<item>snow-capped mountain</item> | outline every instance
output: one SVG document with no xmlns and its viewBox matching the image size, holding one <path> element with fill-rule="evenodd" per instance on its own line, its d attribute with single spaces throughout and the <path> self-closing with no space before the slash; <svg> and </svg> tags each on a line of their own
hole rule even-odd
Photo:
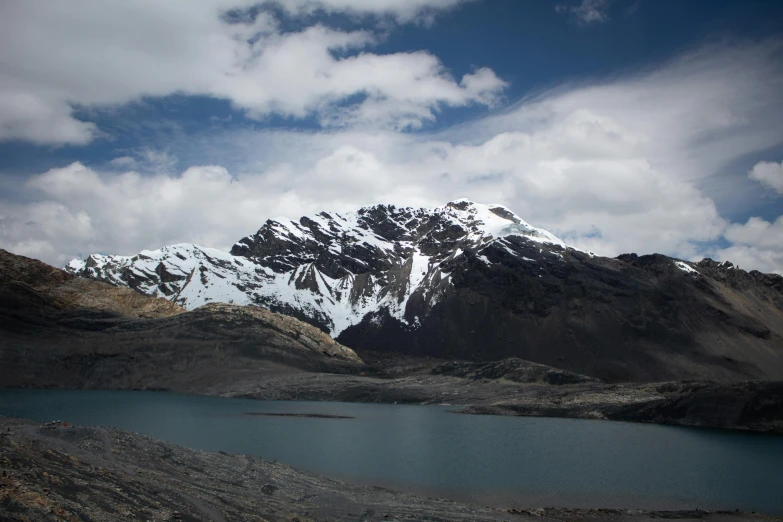
<svg viewBox="0 0 783 522">
<path fill-rule="evenodd" d="M 500 263 L 505 255 L 535 263 L 530 255 L 559 257 L 570 248 L 549 232 L 533 227 L 502 205 L 485 205 L 459 199 L 440 208 L 429 209 L 398 208 L 380 205 L 342 214 L 324 212 L 295 221 L 285 218 L 268 220 L 254 235 L 243 238 L 233 246 L 230 253 L 189 244 L 172 245 L 153 251 L 143 251 L 133 257 L 93 255 L 84 260 L 73 260 L 65 268 L 72 273 L 128 286 L 146 294 L 164 296 L 191 310 L 211 302 L 260 305 L 305 317 L 325 328 L 335 337 L 370 314 L 377 315 L 382 312 L 413 328 L 419 325 L 422 313 L 426 314 L 451 286 L 455 260 L 469 253 L 487 264 Z"/>
<path fill-rule="evenodd" d="M 259 305 L 303 319 L 322 328 L 343 344 L 359 351 L 398 351 L 446 358 L 492 360 L 512 356 L 609 380 L 630 380 L 772 378 L 783 371 L 783 277 L 738 269 L 708 259 L 695 264 L 661 255 L 624 254 L 612 260 L 570 247 L 549 232 L 531 226 L 506 207 L 459 200 L 431 210 L 377 205 L 346 213 L 323 212 L 297 220 L 270 219 L 254 234 L 238 241 L 229 252 L 186 244 L 174 245 L 128 257 L 95 255 L 69 263 L 66 270 L 79 275 L 128 286 L 142 293 L 163 296 L 190 309 L 212 302 Z"/>
</svg>

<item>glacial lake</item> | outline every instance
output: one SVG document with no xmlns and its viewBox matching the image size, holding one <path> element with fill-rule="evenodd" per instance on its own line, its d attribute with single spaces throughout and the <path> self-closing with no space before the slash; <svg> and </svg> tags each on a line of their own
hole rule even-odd
<svg viewBox="0 0 783 522">
<path fill-rule="evenodd" d="M 603 421 L 465 415 L 451 413 L 453 407 L 347 403 L 266 401 L 204 397 L 152 392 L 112 391 L 0 390 L 0 415 L 45 421 L 60 420 L 81 424 L 109 426 L 138 432 L 202 450 L 250 454 L 361 484 L 384 486 L 412 493 L 506 507 L 599 507 L 665 509 L 736 509 L 783 515 L 783 437 L 700 429 Z M 255 415 L 251 413 L 332 415 L 351 418 L 321 418 Z"/>
</svg>

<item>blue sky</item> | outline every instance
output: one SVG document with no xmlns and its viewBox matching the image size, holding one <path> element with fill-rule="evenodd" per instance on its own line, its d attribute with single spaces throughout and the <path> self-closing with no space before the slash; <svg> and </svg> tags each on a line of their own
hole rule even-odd
<svg viewBox="0 0 783 522">
<path fill-rule="evenodd" d="M 783 128 L 783 1 L 545 0 L 296 0 L 263 3 L 227 0 L 104 2 L 85 0 L 36 4 L 13 0 L 0 8 L 0 247 L 58 264 L 94 252 L 128 254 L 181 241 L 226 248 L 270 217 L 351 208 L 376 202 L 433 206 L 461 197 L 505 204 L 536 226 L 547 228 L 577 246 L 608 255 L 660 252 L 688 259 L 710 256 L 766 271 L 783 271 Z"/>
</svg>

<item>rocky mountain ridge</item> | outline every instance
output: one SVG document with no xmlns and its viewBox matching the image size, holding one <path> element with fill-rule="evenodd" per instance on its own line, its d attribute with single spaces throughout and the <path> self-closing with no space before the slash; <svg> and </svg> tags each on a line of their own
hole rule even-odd
<svg viewBox="0 0 783 522">
<path fill-rule="evenodd" d="M 538 252 L 558 256 L 569 247 L 549 232 L 531 226 L 503 206 L 475 204 L 466 200 L 459 200 L 435 209 L 417 209 L 378 205 L 343 214 L 324 212 L 295 221 L 284 218 L 268 220 L 256 234 L 243 238 L 233 246 L 230 253 L 188 244 L 173 245 L 154 251 L 144 251 L 133 257 L 92 255 L 85 260 L 74 260 L 65 267 L 71 273 L 130 287 L 146 294 L 166 297 L 189 309 L 211 302 L 253 304 L 285 312 L 317 324 L 336 337 L 346 329 L 361 322 L 368 314 L 387 313 L 403 324 L 415 327 L 420 320 L 413 308 L 422 307 L 428 312 L 451 283 L 451 263 L 468 251 L 491 263 L 485 255 L 498 249 L 527 260 L 519 248 L 528 242 L 538 245 Z M 517 238 L 527 239 L 522 245 Z"/>
<path fill-rule="evenodd" d="M 211 301 L 259 305 L 311 322 L 354 350 L 389 350 L 444 358 L 484 361 L 515 357 L 612 381 L 634 380 L 703 379 L 722 381 L 783 378 L 783 277 L 739 270 L 730 264 L 709 260 L 693 263 L 658 255 L 604 258 L 570 247 L 549 232 L 531 226 L 505 207 L 459 200 L 431 210 L 379 205 L 344 214 L 324 212 L 298 220 L 270 219 L 256 233 L 238 241 L 229 253 L 193 245 L 175 245 L 129 257 L 95 255 L 68 263 L 68 272 L 125 286 L 150 295 L 163 296 L 189 309 Z"/>
</svg>

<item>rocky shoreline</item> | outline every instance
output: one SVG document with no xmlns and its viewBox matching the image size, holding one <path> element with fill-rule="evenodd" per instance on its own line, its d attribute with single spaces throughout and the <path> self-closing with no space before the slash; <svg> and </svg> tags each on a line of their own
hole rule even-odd
<svg viewBox="0 0 783 522">
<path fill-rule="evenodd" d="M 110 428 L 71 426 L 60 423 L 39 424 L 32 421 L 0 417 L 0 519 L 12 521 L 86 520 L 97 521 L 139 520 L 170 521 L 330 521 L 345 520 L 368 521 L 407 520 L 452 521 L 597 521 L 638 522 L 665 519 L 722 522 L 768 521 L 783 519 L 753 513 L 692 511 L 650 511 L 603 509 L 584 510 L 547 508 L 535 509 L 499 508 L 473 505 L 400 493 L 383 488 L 353 485 L 339 480 L 300 471 L 282 464 L 247 455 L 233 455 L 222 452 L 212 453 L 188 449 L 146 436 Z"/>
<path fill-rule="evenodd" d="M 263 381 L 238 380 L 208 389 L 175 390 L 198 394 L 271 400 L 292 400 L 454 405 L 459 413 L 525 416 L 541 416 L 641 422 L 783 434 L 783 382 L 764 382 L 752 381 L 728 384 L 720 384 L 706 381 L 608 384 L 592 378 L 516 359 L 487 363 L 450 362 L 446 363 L 424 359 L 414 360 L 403 366 L 387 366 L 371 374 L 318 374 L 295 372 L 266 375 Z"/>
<path fill-rule="evenodd" d="M 19 373 L 4 387 L 165 391 L 188 394 L 266 400 L 333 401 L 366 403 L 435 404 L 454 406 L 457 413 L 578 418 L 653 423 L 783 434 L 783 382 L 747 382 L 721 384 L 704 381 L 682 382 L 609 384 L 519 360 L 510 360 L 481 364 L 422 360 L 405 366 L 374 368 L 360 372 L 329 373 L 304 371 L 280 365 L 233 365 L 224 367 L 214 364 L 208 368 L 202 364 L 190 373 L 173 375 L 166 380 L 160 368 L 150 365 L 148 371 L 121 374 L 116 378 L 106 378 L 109 372 L 101 371 L 102 378 L 71 382 L 31 379 L 19 382 Z M 567 381 L 567 384 L 549 384 L 551 379 Z"/>
</svg>

